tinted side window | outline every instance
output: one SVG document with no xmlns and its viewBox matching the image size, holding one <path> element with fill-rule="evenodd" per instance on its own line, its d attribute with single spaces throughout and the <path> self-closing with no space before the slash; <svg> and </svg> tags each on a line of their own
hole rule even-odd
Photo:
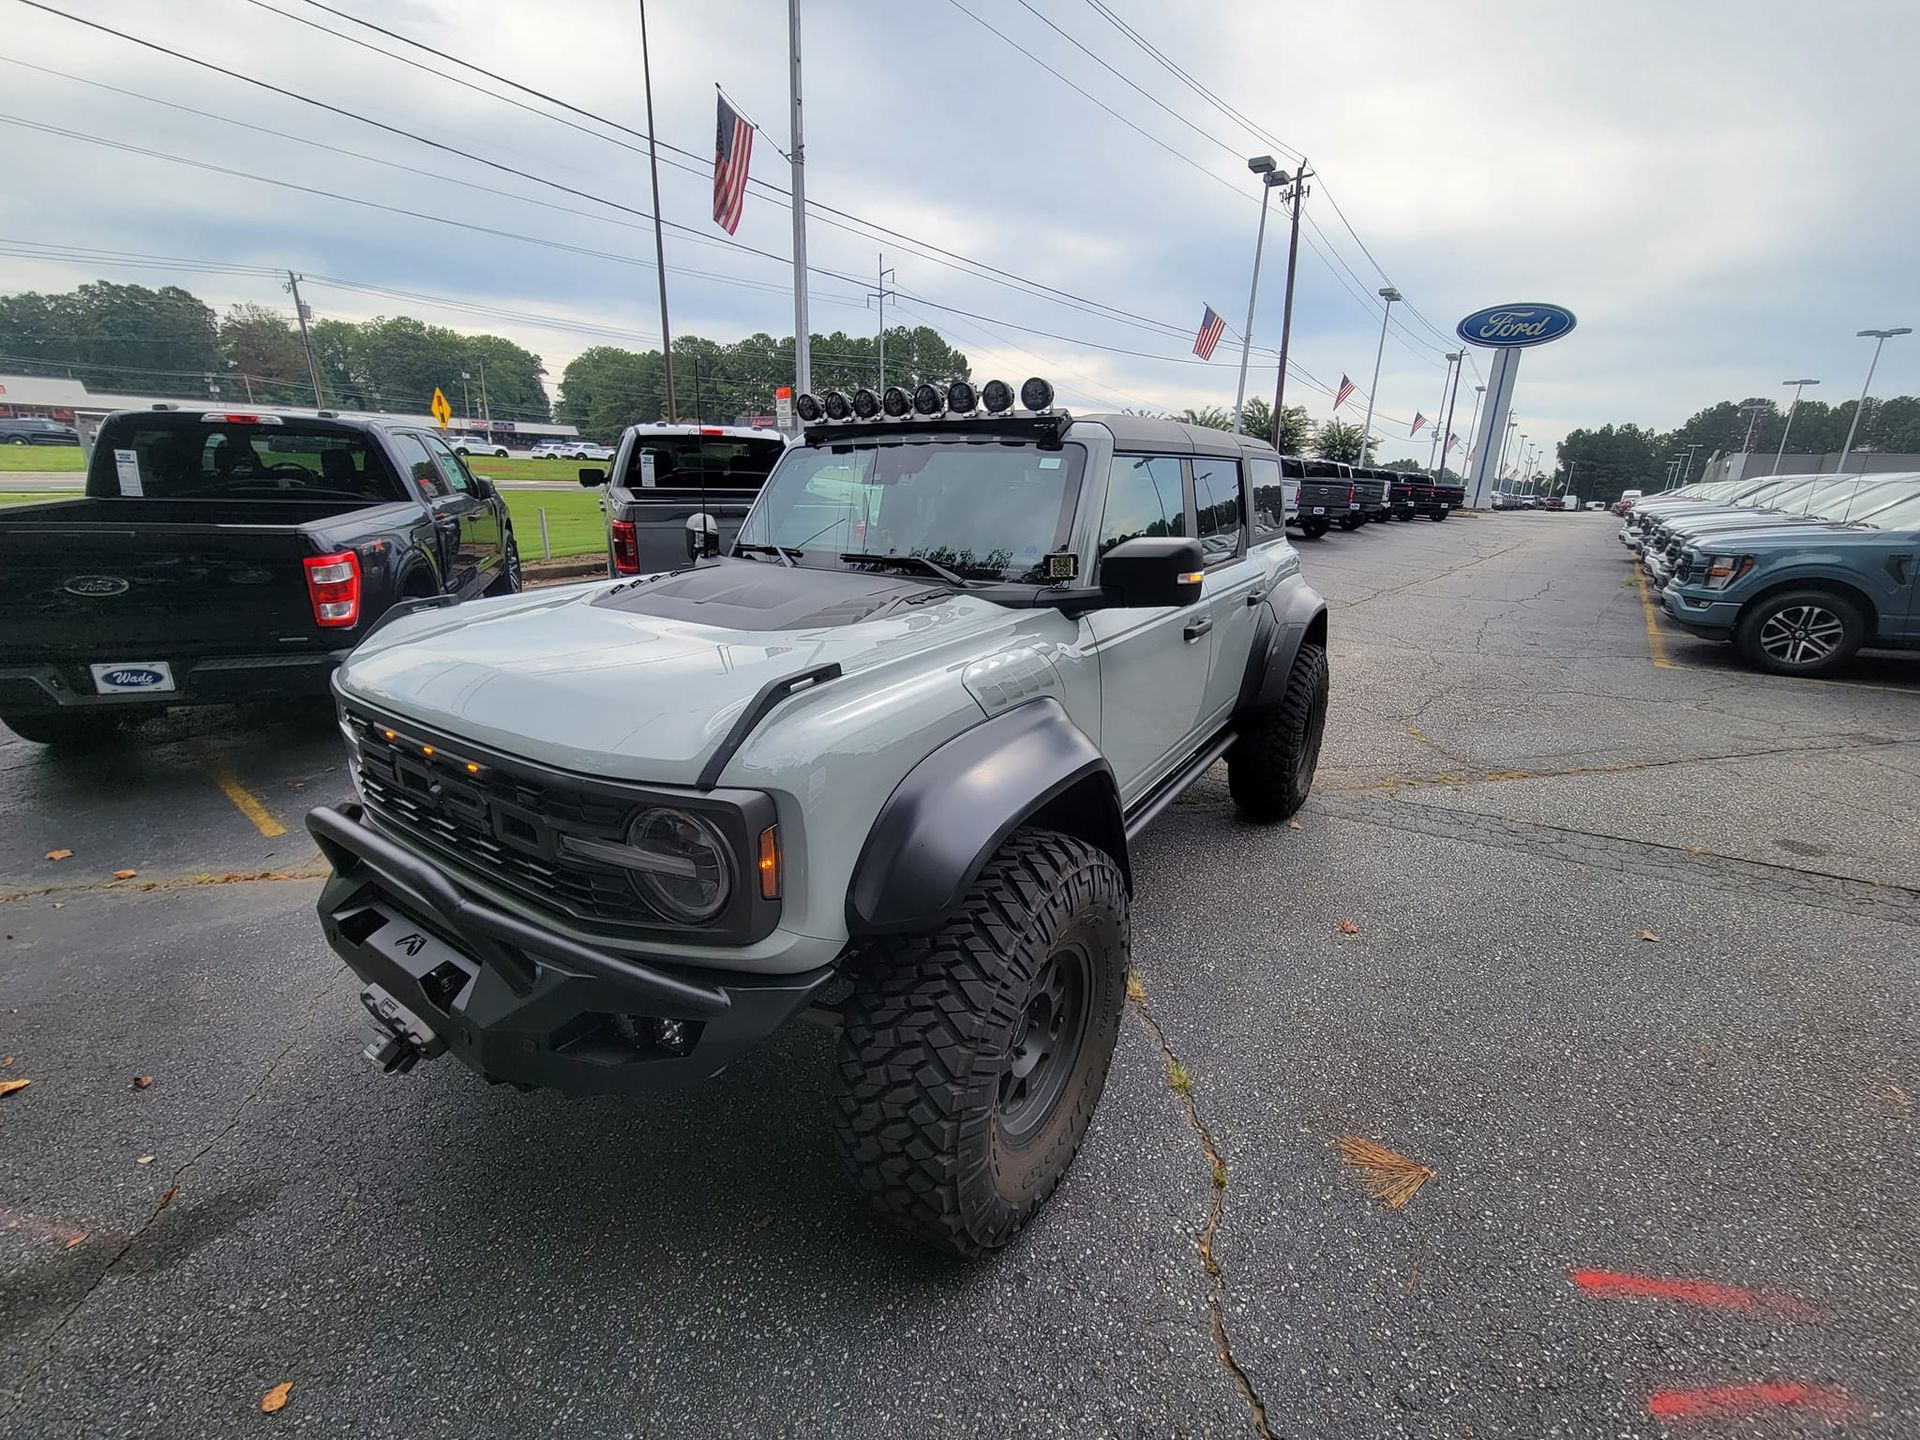
<svg viewBox="0 0 1920 1440">
<path fill-rule="evenodd" d="M 1197 532 L 1209 562 L 1224 558 L 1238 552 L 1243 527 L 1240 485 L 1240 468 L 1236 461 L 1196 457 L 1193 463 Z"/>
<path fill-rule="evenodd" d="M 401 433 L 392 435 L 392 443 L 404 470 L 417 491 L 430 499 L 452 493 L 423 441 L 413 434 Z"/>
<path fill-rule="evenodd" d="M 1176 458 L 1116 455 L 1112 462 L 1098 548 L 1101 555 L 1121 542 L 1137 538 L 1186 535 L 1180 460 Z"/>
<path fill-rule="evenodd" d="M 443 478 L 452 490 L 462 493 L 471 493 L 471 481 L 463 463 L 458 456 L 436 437 L 429 436 L 424 439 L 429 452 L 436 462 Z"/>
<path fill-rule="evenodd" d="M 1252 520 L 1253 538 L 1257 541 L 1271 538 L 1284 531 L 1287 511 L 1286 498 L 1280 465 L 1277 460 L 1254 458 L 1248 461 L 1250 490 L 1252 498 Z"/>
</svg>

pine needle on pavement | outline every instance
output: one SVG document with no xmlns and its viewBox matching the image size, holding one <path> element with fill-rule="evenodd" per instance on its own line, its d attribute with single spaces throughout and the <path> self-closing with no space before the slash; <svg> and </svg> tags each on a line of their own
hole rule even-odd
<svg viewBox="0 0 1920 1440">
<path fill-rule="evenodd" d="M 1381 1201 L 1387 1208 L 1398 1210 L 1405 1207 L 1426 1182 L 1437 1177 L 1434 1170 L 1371 1140 L 1348 1135 L 1334 1142 L 1346 1162 L 1361 1171 L 1370 1196 Z"/>
</svg>

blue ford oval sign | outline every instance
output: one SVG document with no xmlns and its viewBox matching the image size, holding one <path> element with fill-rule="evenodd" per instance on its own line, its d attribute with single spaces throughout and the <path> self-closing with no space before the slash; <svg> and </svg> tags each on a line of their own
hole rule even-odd
<svg viewBox="0 0 1920 1440">
<path fill-rule="evenodd" d="M 1471 344 L 1494 348 L 1517 348 L 1542 344 L 1560 338 L 1575 328 L 1576 318 L 1568 309 L 1550 304 L 1533 303 L 1494 306 L 1470 315 L 1459 322 L 1455 330 L 1459 338 Z"/>
</svg>

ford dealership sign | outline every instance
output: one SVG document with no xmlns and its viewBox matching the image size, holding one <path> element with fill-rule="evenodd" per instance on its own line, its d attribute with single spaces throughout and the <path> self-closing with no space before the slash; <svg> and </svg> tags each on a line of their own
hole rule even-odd
<svg viewBox="0 0 1920 1440">
<path fill-rule="evenodd" d="M 1491 348 L 1516 348 L 1542 344 L 1562 337 L 1575 327 L 1576 320 L 1572 312 L 1556 305 L 1535 303 L 1494 306 L 1470 315 L 1458 323 L 1455 333 L 1467 343 Z"/>
</svg>

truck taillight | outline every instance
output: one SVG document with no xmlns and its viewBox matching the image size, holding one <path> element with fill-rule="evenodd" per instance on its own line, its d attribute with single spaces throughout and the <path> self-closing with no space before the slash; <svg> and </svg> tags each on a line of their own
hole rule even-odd
<svg viewBox="0 0 1920 1440">
<path fill-rule="evenodd" d="M 611 526 L 611 537 L 614 568 L 616 573 L 626 575 L 639 573 L 637 538 L 634 522 L 616 519 Z"/>
<path fill-rule="evenodd" d="M 358 623 L 361 603 L 361 575 L 357 556 L 351 550 L 328 555 L 308 557 L 303 562 L 316 625 L 325 628 L 348 628 Z"/>
</svg>

